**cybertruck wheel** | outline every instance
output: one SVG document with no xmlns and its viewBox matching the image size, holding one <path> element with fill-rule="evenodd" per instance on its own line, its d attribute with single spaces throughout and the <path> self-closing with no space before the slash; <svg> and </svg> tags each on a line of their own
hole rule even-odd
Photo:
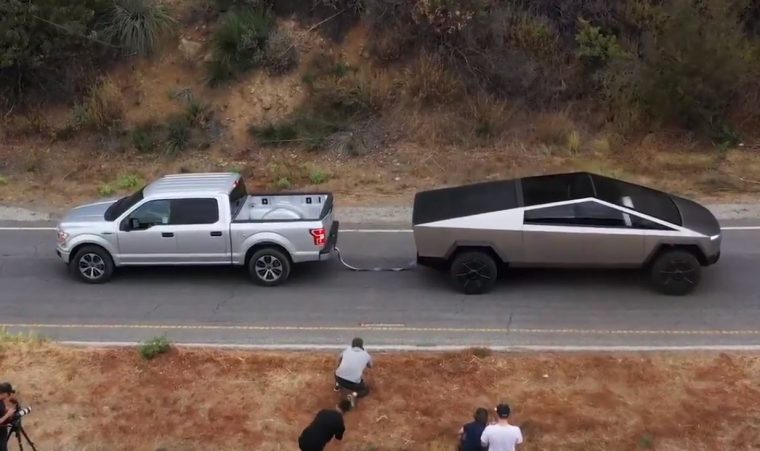
<svg viewBox="0 0 760 451">
<path fill-rule="evenodd" d="M 113 260 L 108 252 L 104 249 L 98 246 L 84 246 L 76 252 L 69 264 L 69 270 L 72 276 L 86 283 L 93 284 L 99 284 L 104 283 L 110 280 L 112 276 L 114 268 Z"/>
<path fill-rule="evenodd" d="M 288 279 L 291 269 L 291 264 L 287 255 L 275 248 L 264 248 L 255 252 L 250 259 L 248 265 L 249 274 L 253 281 L 259 285 L 264 286 L 274 286 L 282 284 Z"/>
<path fill-rule="evenodd" d="M 657 257 L 651 266 L 650 271 L 651 282 L 656 289 L 665 294 L 676 296 L 685 295 L 693 291 L 700 282 L 701 274 L 701 266 L 697 258 L 692 253 L 681 250 L 673 250 L 664 252 Z"/>
<path fill-rule="evenodd" d="M 497 281 L 498 271 L 497 264 L 491 256 L 483 252 L 477 251 L 464 252 L 456 256 L 453 261 L 450 268 L 450 276 L 455 286 L 461 291 L 466 294 L 473 295 L 486 293 L 492 289 Z"/>
</svg>

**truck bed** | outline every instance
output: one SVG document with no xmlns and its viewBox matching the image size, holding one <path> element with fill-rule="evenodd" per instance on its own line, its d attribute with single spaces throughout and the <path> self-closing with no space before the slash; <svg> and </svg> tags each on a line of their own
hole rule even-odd
<svg viewBox="0 0 760 451">
<path fill-rule="evenodd" d="M 232 222 L 272 222 L 295 221 L 317 221 L 322 219 L 332 211 L 333 205 L 333 196 L 329 193 L 289 193 L 285 194 L 256 194 L 248 195 L 243 205 Z"/>
</svg>

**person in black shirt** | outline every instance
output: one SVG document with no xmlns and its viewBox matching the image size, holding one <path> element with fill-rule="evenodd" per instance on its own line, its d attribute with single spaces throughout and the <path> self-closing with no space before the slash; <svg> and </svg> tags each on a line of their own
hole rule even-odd
<svg viewBox="0 0 760 451">
<path fill-rule="evenodd" d="M 484 408 L 478 408 L 474 414 L 474 421 L 463 426 L 460 430 L 460 438 L 459 451 L 484 451 L 485 449 L 481 443 L 481 436 L 488 422 L 488 411 Z"/>
<path fill-rule="evenodd" d="M 12 396 L 15 392 L 10 383 L 5 382 L 0 384 L 0 451 L 7 451 L 8 424 L 15 412 L 15 409 Z"/>
<path fill-rule="evenodd" d="M 298 440 L 299 447 L 301 451 L 323 451 L 325 446 L 331 441 L 333 437 L 337 440 L 342 440 L 345 429 L 343 414 L 347 412 L 351 409 L 351 401 L 343 399 L 334 410 L 329 410 L 325 409 L 320 411 L 312 422 L 303 431 Z"/>
</svg>

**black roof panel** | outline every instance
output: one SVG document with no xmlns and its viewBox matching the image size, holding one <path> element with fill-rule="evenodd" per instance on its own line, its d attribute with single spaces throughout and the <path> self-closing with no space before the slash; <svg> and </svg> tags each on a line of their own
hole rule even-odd
<svg viewBox="0 0 760 451">
<path fill-rule="evenodd" d="M 413 210 L 413 221 L 414 225 L 467 216 L 514 208 L 518 207 L 516 184 L 516 180 L 505 180 L 480 183 L 418 192 L 415 196 Z"/>
</svg>

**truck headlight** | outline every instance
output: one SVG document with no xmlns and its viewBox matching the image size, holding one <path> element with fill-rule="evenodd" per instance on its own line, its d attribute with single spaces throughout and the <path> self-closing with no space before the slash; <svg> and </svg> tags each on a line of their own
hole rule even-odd
<svg viewBox="0 0 760 451">
<path fill-rule="evenodd" d="M 719 234 L 715 234 L 717 235 L 710 236 L 710 240 L 713 241 L 714 241 L 720 238 L 721 235 Z"/>
<path fill-rule="evenodd" d="M 70 235 L 68 233 L 58 229 L 57 236 L 58 243 L 62 245 L 66 242 Z"/>
</svg>

